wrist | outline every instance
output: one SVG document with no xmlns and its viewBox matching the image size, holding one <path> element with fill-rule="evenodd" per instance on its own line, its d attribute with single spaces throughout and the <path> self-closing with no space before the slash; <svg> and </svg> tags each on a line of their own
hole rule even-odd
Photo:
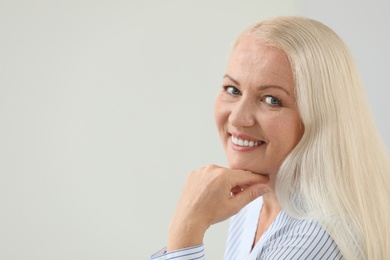
<svg viewBox="0 0 390 260">
<path fill-rule="evenodd" d="M 186 222 L 188 221 L 182 222 L 177 222 L 172 220 L 169 226 L 167 252 L 190 247 L 197 246 L 203 243 L 204 235 L 208 227 L 207 225 L 202 225 Z"/>
</svg>

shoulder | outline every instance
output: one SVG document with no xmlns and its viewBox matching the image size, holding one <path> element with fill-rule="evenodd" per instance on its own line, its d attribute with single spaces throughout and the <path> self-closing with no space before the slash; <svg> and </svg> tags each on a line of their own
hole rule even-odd
<svg viewBox="0 0 390 260">
<path fill-rule="evenodd" d="M 299 220 L 291 217 L 283 211 L 278 217 L 271 233 L 269 235 L 267 241 L 265 241 L 261 254 L 261 259 L 341 259 L 343 258 L 340 251 L 334 241 L 326 230 L 316 221 L 308 219 L 303 219 Z"/>
</svg>

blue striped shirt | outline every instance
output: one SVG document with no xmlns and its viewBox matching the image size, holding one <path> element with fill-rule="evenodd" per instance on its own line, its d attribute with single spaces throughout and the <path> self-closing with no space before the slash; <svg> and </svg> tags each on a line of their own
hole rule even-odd
<svg viewBox="0 0 390 260">
<path fill-rule="evenodd" d="M 232 217 L 229 228 L 229 234 L 224 258 L 227 260 L 281 259 L 343 259 L 338 247 L 328 233 L 316 222 L 312 220 L 301 220 L 295 219 L 288 215 L 285 211 L 281 211 L 268 229 L 267 229 L 253 248 L 252 247 L 256 232 L 261 206 L 262 208 L 262 199 L 258 198 L 245 207 L 236 215 Z"/>
<path fill-rule="evenodd" d="M 281 211 L 268 229 L 264 233 L 254 247 L 252 248 L 253 243 L 256 233 L 259 216 L 262 205 L 262 199 L 258 198 L 242 209 L 239 213 L 232 217 L 229 228 L 229 232 L 224 260 L 252 260 L 275 259 L 344 259 L 338 248 L 330 236 L 319 224 L 312 220 L 301 220 L 295 219 L 288 215 L 285 211 Z M 204 244 L 198 246 L 179 250 L 167 253 L 163 250 L 153 255 L 151 259 L 160 260 L 168 260 L 172 259 L 176 260 L 205 259 L 204 250 Z"/>
<path fill-rule="evenodd" d="M 182 249 L 166 253 L 166 248 L 164 248 L 158 252 L 153 255 L 150 259 L 157 260 L 196 260 L 205 259 L 204 249 L 204 245 L 202 243 L 201 245 Z"/>
</svg>

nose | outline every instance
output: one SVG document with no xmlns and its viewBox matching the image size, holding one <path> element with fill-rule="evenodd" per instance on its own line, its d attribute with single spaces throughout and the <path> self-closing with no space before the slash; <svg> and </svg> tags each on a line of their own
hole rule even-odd
<svg viewBox="0 0 390 260">
<path fill-rule="evenodd" d="M 232 108 L 231 112 L 229 116 L 229 121 L 232 126 L 237 127 L 250 127 L 254 125 L 255 125 L 255 103 L 254 105 L 251 101 L 244 99 L 239 100 L 241 101 L 236 102 L 234 106 Z"/>
</svg>

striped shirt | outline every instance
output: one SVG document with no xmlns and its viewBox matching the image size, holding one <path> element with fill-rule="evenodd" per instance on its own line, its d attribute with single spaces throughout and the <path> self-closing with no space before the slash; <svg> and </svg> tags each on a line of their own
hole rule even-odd
<svg viewBox="0 0 390 260">
<path fill-rule="evenodd" d="M 166 248 L 164 248 L 158 252 L 153 255 L 150 259 L 157 260 L 196 260 L 205 259 L 204 249 L 204 245 L 202 243 L 201 245 L 174 251 L 166 253 Z"/>
<path fill-rule="evenodd" d="M 281 211 L 268 229 L 267 229 L 253 248 L 252 247 L 256 232 L 260 211 L 262 207 L 262 199 L 258 198 L 242 209 L 237 215 L 233 216 L 230 223 L 228 239 L 224 259 L 229 260 L 235 260 L 237 259 L 244 260 L 283 259 L 343 259 L 338 247 L 330 236 L 319 224 L 312 220 L 301 220 L 295 219 L 288 215 L 285 211 Z"/>
<path fill-rule="evenodd" d="M 281 211 L 268 229 L 267 229 L 253 248 L 252 247 L 256 232 L 260 211 L 262 207 L 262 199 L 258 198 L 246 206 L 237 214 L 231 218 L 227 243 L 224 260 L 252 260 L 275 259 L 343 259 L 341 253 L 331 237 L 319 224 L 312 220 L 301 220 L 295 219 L 288 215 L 285 211 Z M 162 260 L 176 260 L 205 259 L 204 250 L 204 244 L 198 246 L 179 250 L 167 253 L 163 250 L 153 255 L 151 259 Z"/>
</svg>

